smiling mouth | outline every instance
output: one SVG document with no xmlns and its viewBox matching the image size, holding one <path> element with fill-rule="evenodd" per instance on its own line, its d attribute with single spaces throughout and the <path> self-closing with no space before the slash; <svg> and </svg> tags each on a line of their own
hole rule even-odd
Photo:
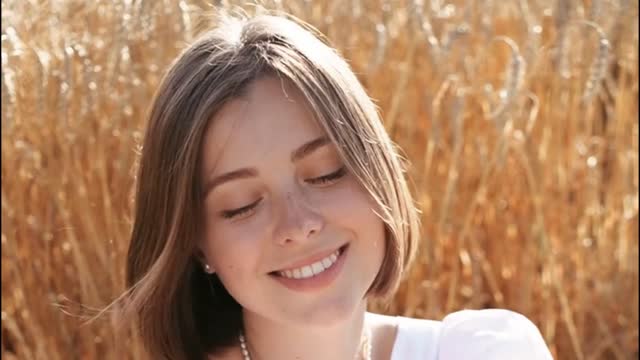
<svg viewBox="0 0 640 360">
<path fill-rule="evenodd" d="M 335 265 L 339 258 L 344 252 L 349 244 L 345 244 L 334 252 L 319 260 L 308 265 L 284 270 L 271 272 L 270 275 L 291 279 L 299 280 L 312 278 L 330 269 Z"/>
</svg>

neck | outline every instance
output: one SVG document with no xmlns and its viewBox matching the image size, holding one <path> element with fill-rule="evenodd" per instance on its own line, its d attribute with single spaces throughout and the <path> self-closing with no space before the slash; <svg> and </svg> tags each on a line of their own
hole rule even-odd
<svg viewBox="0 0 640 360">
<path fill-rule="evenodd" d="M 329 325 L 289 324 L 268 319 L 243 309 L 245 336 L 252 360 L 296 359 L 315 360 L 335 359 L 340 360 L 353 360 L 359 352 L 366 308 L 366 302 L 363 301 L 362 305 L 347 317 Z"/>
</svg>

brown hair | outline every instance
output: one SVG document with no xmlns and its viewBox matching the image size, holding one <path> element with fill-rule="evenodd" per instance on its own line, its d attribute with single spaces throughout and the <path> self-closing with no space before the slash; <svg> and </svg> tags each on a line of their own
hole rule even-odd
<svg viewBox="0 0 640 360">
<path fill-rule="evenodd" d="M 203 135 L 210 119 L 229 99 L 239 96 L 251 82 L 262 76 L 277 76 L 290 82 L 300 90 L 312 108 L 317 121 L 336 145 L 346 165 L 379 206 L 379 214 L 386 226 L 386 250 L 382 266 L 369 291 L 370 295 L 387 298 L 393 294 L 406 267 L 413 258 L 419 234 L 418 216 L 405 180 L 402 160 L 385 130 L 374 105 L 345 61 L 321 40 L 320 34 L 307 25 L 282 17 L 263 15 L 252 18 L 225 16 L 216 28 L 200 37 L 177 58 L 166 74 L 154 98 L 143 145 L 137 179 L 135 218 L 127 260 L 127 292 L 124 296 L 124 318 L 134 317 L 145 347 L 154 358 L 201 359 L 235 342 L 241 326 L 241 308 L 225 289 L 215 275 L 204 274 L 195 256 L 197 240 L 202 231 L 202 185 L 198 176 Z"/>
</svg>

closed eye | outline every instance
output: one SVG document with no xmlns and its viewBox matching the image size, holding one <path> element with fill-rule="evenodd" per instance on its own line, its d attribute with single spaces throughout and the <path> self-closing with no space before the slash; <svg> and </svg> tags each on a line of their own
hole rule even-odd
<svg viewBox="0 0 640 360">
<path fill-rule="evenodd" d="M 332 173 L 318 177 L 306 180 L 309 183 L 315 185 L 328 185 L 332 184 L 336 182 L 343 177 L 346 173 L 346 169 L 344 166 Z M 252 212 L 255 208 L 262 200 L 262 197 L 256 201 L 250 204 L 236 209 L 226 210 L 222 211 L 221 214 L 223 218 L 230 219 L 247 215 Z"/>
<path fill-rule="evenodd" d="M 326 185 L 334 183 L 341 178 L 346 174 L 346 169 L 344 166 L 332 173 L 322 176 L 319 177 L 306 180 L 309 183 L 316 185 Z"/>
<path fill-rule="evenodd" d="M 242 215 L 246 215 L 248 214 L 255 209 L 255 207 L 259 204 L 262 199 L 263 198 L 261 198 L 256 201 L 250 204 L 237 209 L 227 210 L 222 211 L 221 214 L 223 218 L 230 219 L 238 217 Z"/>
</svg>

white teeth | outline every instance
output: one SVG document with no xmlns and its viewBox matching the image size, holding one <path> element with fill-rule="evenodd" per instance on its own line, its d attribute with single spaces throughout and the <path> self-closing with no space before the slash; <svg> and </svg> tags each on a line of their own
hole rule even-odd
<svg viewBox="0 0 640 360">
<path fill-rule="evenodd" d="M 301 272 L 299 269 L 295 269 L 294 271 L 293 269 L 293 278 L 298 279 L 302 277 L 302 273 Z"/>
<path fill-rule="evenodd" d="M 302 274 L 302 278 L 307 278 L 313 276 L 313 272 L 311 267 L 310 266 L 306 266 L 301 269 Z"/>
<path fill-rule="evenodd" d="M 324 268 L 321 262 L 317 262 L 317 263 L 312 264 L 312 269 L 314 274 L 316 275 L 322 273 L 324 270 Z"/>
<path fill-rule="evenodd" d="M 290 270 L 286 270 L 278 272 L 279 275 L 287 278 L 300 279 L 305 279 L 321 273 L 332 266 L 337 260 L 340 253 L 339 250 L 325 258 L 310 265 L 304 266 L 300 268 Z"/>
</svg>

